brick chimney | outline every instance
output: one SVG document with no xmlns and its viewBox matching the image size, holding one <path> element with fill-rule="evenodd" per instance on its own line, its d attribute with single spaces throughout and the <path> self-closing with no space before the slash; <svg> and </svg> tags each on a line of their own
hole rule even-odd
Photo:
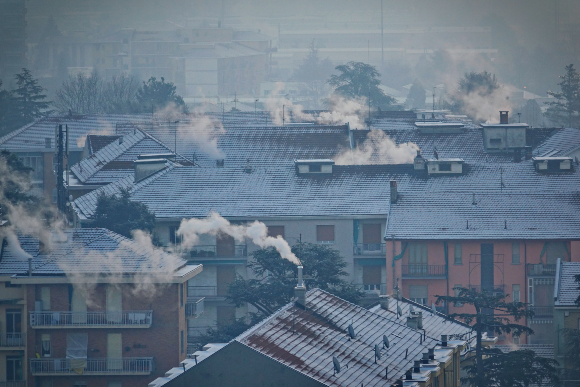
<svg viewBox="0 0 580 387">
<path fill-rule="evenodd" d="M 509 122 L 509 111 L 500 111 L 500 124 L 508 124 Z"/>
<path fill-rule="evenodd" d="M 397 181 L 395 180 L 391 180 L 390 183 L 390 200 L 393 204 L 397 202 L 398 194 L 397 185 Z"/>
</svg>

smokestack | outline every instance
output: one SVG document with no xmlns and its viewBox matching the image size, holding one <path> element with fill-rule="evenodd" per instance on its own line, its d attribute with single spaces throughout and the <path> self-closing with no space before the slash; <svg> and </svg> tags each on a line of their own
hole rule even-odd
<svg viewBox="0 0 580 387">
<path fill-rule="evenodd" d="M 421 152 L 420 150 L 417 150 L 417 154 L 415 158 L 414 159 L 414 170 L 424 170 L 425 168 L 425 159 L 422 157 Z"/>
<path fill-rule="evenodd" d="M 395 180 L 391 180 L 390 183 L 390 200 L 393 204 L 397 202 L 398 193 L 397 186 L 397 181 Z"/>
<path fill-rule="evenodd" d="M 381 309 L 389 311 L 389 297 L 385 295 L 380 295 L 379 297 L 379 301 Z"/>
<path fill-rule="evenodd" d="M 298 266 L 298 281 L 297 285 L 294 289 L 294 294 L 296 299 L 295 304 L 296 306 L 301 308 L 304 309 L 306 308 L 306 299 L 305 292 L 306 294 L 306 289 L 303 282 L 303 266 Z"/>
<path fill-rule="evenodd" d="M 500 111 L 500 124 L 508 124 L 509 122 L 509 111 Z"/>
<path fill-rule="evenodd" d="M 413 370 L 412 368 L 408 370 L 405 375 L 405 380 L 412 380 L 412 374 Z"/>
<path fill-rule="evenodd" d="M 444 347 L 448 346 L 447 345 L 448 336 L 446 335 L 441 335 L 441 340 L 443 348 Z"/>
<path fill-rule="evenodd" d="M 422 356 L 423 356 L 422 361 L 423 364 L 429 364 L 429 354 L 427 353 L 423 353 Z"/>
<path fill-rule="evenodd" d="M 415 360 L 414 363 L 413 372 L 416 373 L 420 373 L 420 371 L 421 361 L 419 360 Z"/>
<path fill-rule="evenodd" d="M 434 360 L 435 359 L 434 352 L 434 348 L 432 348 L 428 350 L 429 358 L 430 360 Z"/>
</svg>

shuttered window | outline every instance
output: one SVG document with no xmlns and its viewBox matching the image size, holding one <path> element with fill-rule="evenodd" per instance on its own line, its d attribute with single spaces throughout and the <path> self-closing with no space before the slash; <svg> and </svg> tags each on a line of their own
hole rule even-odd
<svg viewBox="0 0 580 387">
<path fill-rule="evenodd" d="M 419 243 L 410 243 L 408 249 L 409 247 L 409 264 L 413 265 L 416 264 L 427 264 L 428 260 L 427 244 Z"/>
<path fill-rule="evenodd" d="M 454 264 L 459 265 L 463 264 L 462 263 L 462 244 L 460 243 L 455 243 L 454 246 Z"/>
<path fill-rule="evenodd" d="M 334 225 L 317 225 L 317 241 L 320 243 L 334 243 L 335 239 Z"/>
<path fill-rule="evenodd" d="M 363 224 L 363 244 L 377 244 L 381 243 L 381 224 L 379 223 L 377 224 Z"/>
<path fill-rule="evenodd" d="M 519 242 L 512 242 L 512 264 L 520 264 L 520 246 Z"/>
<path fill-rule="evenodd" d="M 409 288 L 409 297 L 412 301 L 425 305 L 427 305 L 428 293 L 428 286 L 426 285 L 410 285 Z"/>
<path fill-rule="evenodd" d="M 280 236 L 283 238 L 285 238 L 285 230 L 284 226 L 268 226 L 268 236 L 275 237 Z"/>
</svg>

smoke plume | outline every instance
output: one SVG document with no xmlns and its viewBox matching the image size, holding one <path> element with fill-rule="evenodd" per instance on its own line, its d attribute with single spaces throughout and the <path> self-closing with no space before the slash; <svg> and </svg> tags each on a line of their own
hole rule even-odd
<svg viewBox="0 0 580 387">
<path fill-rule="evenodd" d="M 399 164 L 412 163 L 419 147 L 415 144 L 411 142 L 405 143 L 398 145 L 389 137 L 382 130 L 372 129 L 363 143 L 357 145 L 355 149 L 345 149 L 335 157 L 335 163 L 339 165 L 354 165 L 377 164 Z"/>
<path fill-rule="evenodd" d="M 241 242 L 246 238 L 251 239 L 253 243 L 263 248 L 268 247 L 274 247 L 280 254 L 284 258 L 298 265 L 300 260 L 293 254 L 289 245 L 281 236 L 273 237 L 267 235 L 267 226 L 259 221 L 255 221 L 248 225 L 233 225 L 217 213 L 212 212 L 206 219 L 198 219 L 194 218 L 182 221 L 176 235 L 183 236 L 183 248 L 190 248 L 199 243 L 199 237 L 204 234 L 215 235 L 222 233 L 229 235 L 236 240 Z"/>
</svg>

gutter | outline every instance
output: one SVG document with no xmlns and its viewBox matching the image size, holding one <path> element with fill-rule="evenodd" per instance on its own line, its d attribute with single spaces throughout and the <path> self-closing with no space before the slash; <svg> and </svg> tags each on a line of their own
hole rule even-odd
<svg viewBox="0 0 580 387">
<path fill-rule="evenodd" d="M 557 259 L 556 270 L 555 279 L 554 294 L 554 298 L 555 304 L 558 298 L 560 281 L 561 262 L 561 258 L 559 258 Z"/>
</svg>

